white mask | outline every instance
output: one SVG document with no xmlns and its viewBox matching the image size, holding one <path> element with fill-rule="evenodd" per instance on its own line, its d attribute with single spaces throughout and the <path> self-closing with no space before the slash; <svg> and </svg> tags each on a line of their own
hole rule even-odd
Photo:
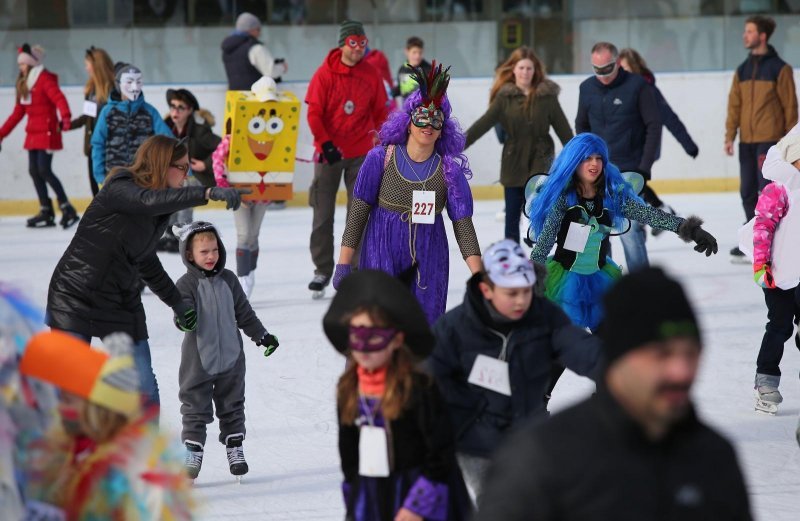
<svg viewBox="0 0 800 521">
<path fill-rule="evenodd" d="M 125 72 L 120 75 L 120 89 L 122 96 L 129 100 L 134 101 L 140 96 L 142 90 L 142 74 L 135 72 Z"/>
</svg>

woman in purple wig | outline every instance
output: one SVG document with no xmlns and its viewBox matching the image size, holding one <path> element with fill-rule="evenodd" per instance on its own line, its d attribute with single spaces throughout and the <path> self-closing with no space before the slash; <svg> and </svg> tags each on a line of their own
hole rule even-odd
<svg viewBox="0 0 800 521">
<path fill-rule="evenodd" d="M 334 288 L 338 288 L 343 278 L 350 274 L 352 258 L 362 239 L 359 268 L 381 270 L 406 282 L 421 304 L 431 324 L 445 311 L 449 273 L 448 243 L 441 213 L 446 208 L 453 225 L 456 239 L 468 267 L 474 274 L 480 270 L 480 250 L 472 221 L 473 203 L 468 181 L 471 174 L 467 160 L 463 153 L 465 138 L 457 123 L 451 116 L 451 106 L 446 96 L 446 90 L 450 79 L 448 69 L 434 63 L 428 76 L 419 68 L 414 74 L 421 88 L 405 101 L 403 110 L 392 113 L 380 131 L 381 144 L 369 152 L 359 172 L 343 238 L 340 256 L 333 279 Z"/>
</svg>

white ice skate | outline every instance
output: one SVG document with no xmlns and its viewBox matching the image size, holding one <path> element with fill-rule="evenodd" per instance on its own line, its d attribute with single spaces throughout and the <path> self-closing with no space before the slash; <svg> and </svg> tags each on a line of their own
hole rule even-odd
<svg viewBox="0 0 800 521">
<path fill-rule="evenodd" d="M 194 482 L 200 471 L 203 459 L 203 445 L 197 442 L 187 440 L 185 443 L 186 450 L 185 463 L 185 467 L 188 477 Z"/>
<path fill-rule="evenodd" d="M 308 289 L 312 291 L 312 299 L 317 300 L 322 299 L 325 295 L 325 289 L 330 282 L 330 277 L 320 274 L 316 274 L 312 280 L 309 284 Z"/>
<path fill-rule="evenodd" d="M 251 271 L 248 275 L 238 277 L 240 284 L 247 298 L 249 299 L 251 295 L 254 288 L 254 282 L 255 272 Z"/>
<path fill-rule="evenodd" d="M 244 435 L 240 433 L 228 435 L 225 440 L 227 457 L 231 474 L 235 476 L 237 484 L 241 484 L 241 477 L 249 471 L 243 452 L 242 443 L 244 439 Z"/>
<path fill-rule="evenodd" d="M 778 406 L 783 400 L 782 396 L 777 387 L 760 386 L 755 388 L 756 399 L 755 410 L 761 412 L 772 415 L 776 415 L 778 410 Z"/>
</svg>

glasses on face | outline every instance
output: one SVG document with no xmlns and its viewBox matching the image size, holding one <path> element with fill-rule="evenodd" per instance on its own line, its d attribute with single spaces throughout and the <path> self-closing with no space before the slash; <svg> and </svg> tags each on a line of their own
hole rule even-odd
<svg viewBox="0 0 800 521">
<path fill-rule="evenodd" d="M 606 77 L 612 75 L 615 71 L 617 67 L 617 63 L 616 60 L 607 64 L 599 66 L 592 64 L 593 70 L 596 76 L 601 77 Z"/>
<path fill-rule="evenodd" d="M 171 164 L 170 165 L 170 166 L 179 170 L 183 172 L 183 173 L 187 173 L 190 167 L 188 163 L 184 164 L 180 164 L 175 163 Z"/>
<path fill-rule="evenodd" d="M 183 105 L 179 105 L 171 104 L 170 102 L 169 107 L 170 111 L 176 111 L 180 113 L 188 110 L 188 107 Z"/>
<path fill-rule="evenodd" d="M 411 120 L 413 125 L 419 128 L 423 128 L 430 127 L 436 130 L 441 130 L 444 123 L 444 116 L 442 110 L 431 106 L 432 107 L 417 106 L 411 114 Z"/>
<path fill-rule="evenodd" d="M 362 49 L 366 47 L 368 43 L 368 39 L 364 36 L 348 36 L 345 41 L 346 45 L 351 48 L 362 48 Z"/>
</svg>

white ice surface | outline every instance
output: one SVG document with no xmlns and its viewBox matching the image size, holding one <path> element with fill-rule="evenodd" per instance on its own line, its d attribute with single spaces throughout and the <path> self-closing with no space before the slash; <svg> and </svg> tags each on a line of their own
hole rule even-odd
<svg viewBox="0 0 800 521">
<path fill-rule="evenodd" d="M 307 286 L 313 270 L 307 247 L 312 214 L 307 207 L 268 213 L 261 234 L 261 252 L 252 304 L 263 323 L 282 340 L 280 349 L 266 360 L 257 347 L 245 339 L 247 358 L 247 437 L 244 448 L 251 471 L 238 486 L 227 470 L 224 447 L 216 441 L 218 428 L 210 424 L 203 468 L 195 487 L 203 506 L 203 519 L 272 520 L 333 520 L 343 518 L 333 389 L 344 360 L 328 345 L 321 328 L 321 318 L 331 300 L 312 301 Z M 706 340 L 701 372 L 693 393 L 701 417 L 728 436 L 736 446 L 758 520 L 800 520 L 800 450 L 793 438 L 800 408 L 800 355 L 790 339 L 781 365 L 784 377 L 781 389 L 785 399 L 776 418 L 755 412 L 752 386 L 757 353 L 767 315 L 761 291 L 753 282 L 751 266 L 731 265 L 728 254 L 743 216 L 738 193 L 666 196 L 667 202 L 684 214 L 700 214 L 720 243 L 720 254 L 707 260 L 669 232 L 648 240 L 651 262 L 665 267 L 685 284 L 699 313 Z M 73 234 L 58 228 L 26 230 L 23 217 L 0 217 L 0 236 L 4 241 L 0 258 L 0 277 L 23 288 L 35 302 L 44 307 L 51 272 Z M 144 296 L 154 365 L 161 389 L 163 426 L 179 433 L 180 424 L 177 378 L 182 335 L 172 324 L 172 312 L 149 291 Z M 500 201 L 476 202 L 475 220 L 478 236 L 483 247 L 502 236 L 503 224 L 495 220 L 495 213 L 503 207 Z M 591 383 L 567 372 L 553 394 L 552 409 L 560 409 L 585 396 L 594 388 Z M 461 303 L 468 272 L 450 232 L 451 266 L 448 308 Z M 234 269 L 235 231 L 231 212 L 199 210 L 195 216 L 218 224 L 229 253 L 229 267 Z M 162 262 L 175 280 L 185 271 L 176 254 L 161 254 Z M 344 209 L 338 209 L 335 234 L 337 245 L 344 225 Z M 625 260 L 618 242 L 614 238 L 614 251 L 619 262 Z"/>
</svg>

